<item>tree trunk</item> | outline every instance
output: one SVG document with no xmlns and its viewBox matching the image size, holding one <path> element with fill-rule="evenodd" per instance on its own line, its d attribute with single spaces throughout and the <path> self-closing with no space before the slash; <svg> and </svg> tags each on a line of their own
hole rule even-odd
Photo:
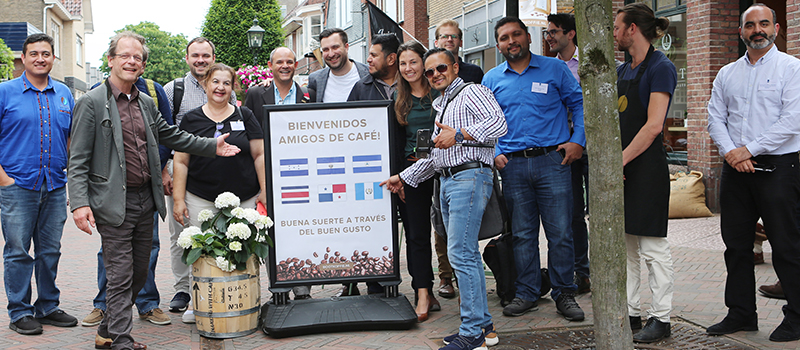
<svg viewBox="0 0 800 350">
<path fill-rule="evenodd" d="M 579 73 L 583 90 L 584 115 L 589 161 L 589 199 L 591 234 L 590 244 L 594 323 L 594 329 L 597 350 L 633 349 L 632 335 L 629 324 L 626 303 L 626 253 L 624 235 L 623 172 L 616 83 L 617 77 L 615 66 L 613 38 L 613 16 L 611 0 L 575 0 L 576 23 L 580 54 Z"/>
</svg>

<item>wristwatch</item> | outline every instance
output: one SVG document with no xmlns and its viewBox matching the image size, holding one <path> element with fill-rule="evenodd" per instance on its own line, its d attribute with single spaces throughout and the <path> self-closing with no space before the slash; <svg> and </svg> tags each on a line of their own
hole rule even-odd
<svg viewBox="0 0 800 350">
<path fill-rule="evenodd" d="M 464 141 L 464 137 L 461 131 L 461 129 L 458 129 L 455 135 L 455 139 L 456 143 L 460 143 Z"/>
</svg>

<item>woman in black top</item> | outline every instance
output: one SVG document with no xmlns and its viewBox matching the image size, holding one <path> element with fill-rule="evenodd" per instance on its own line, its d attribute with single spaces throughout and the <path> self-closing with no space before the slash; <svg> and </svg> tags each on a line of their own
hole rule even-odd
<svg viewBox="0 0 800 350">
<path fill-rule="evenodd" d="M 412 277 L 412 287 L 415 291 L 416 298 L 416 312 L 419 323 L 427 320 L 429 311 L 438 311 L 442 308 L 432 293 L 433 281 L 433 273 L 431 263 L 431 230 L 430 211 L 433 188 L 433 179 L 420 183 L 416 189 L 406 185 L 404 201 L 398 205 L 407 240 L 407 263 L 409 272 Z M 440 94 L 431 88 L 428 81 L 424 76 L 424 67 L 422 61 L 425 50 L 417 41 L 409 41 L 399 47 L 398 52 L 399 69 L 398 88 L 394 98 L 394 107 L 399 129 L 404 131 L 403 138 L 404 152 L 395 152 L 402 157 L 403 168 L 407 168 L 419 159 L 415 158 L 416 134 L 418 129 L 433 129 L 436 112 L 432 106 L 433 100 Z"/>
<path fill-rule="evenodd" d="M 256 208 L 256 200 L 266 204 L 263 134 L 254 114 L 246 107 L 235 107 L 229 103 L 233 87 L 235 74 L 233 69 L 223 64 L 215 64 L 208 69 L 205 87 L 208 103 L 187 113 L 180 122 L 180 128 L 198 136 L 213 137 L 228 133 L 230 134 L 226 141 L 241 148 L 241 152 L 233 157 L 221 157 L 211 158 L 192 156 L 186 153 L 176 152 L 174 158 L 173 196 L 174 200 L 173 215 L 179 223 L 185 224 L 184 218 L 188 218 L 189 225 L 201 227 L 196 215 L 203 209 L 209 209 L 216 213 L 219 210 L 214 207 L 215 197 L 224 192 L 231 192 L 240 198 L 242 208 Z"/>
</svg>

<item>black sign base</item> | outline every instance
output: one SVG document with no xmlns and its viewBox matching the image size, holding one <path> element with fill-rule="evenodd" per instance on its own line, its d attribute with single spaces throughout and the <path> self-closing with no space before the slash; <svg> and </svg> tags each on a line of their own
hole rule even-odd
<svg viewBox="0 0 800 350">
<path fill-rule="evenodd" d="M 402 293 L 394 297 L 388 297 L 379 294 L 375 295 L 336 297 L 320 299 L 293 300 L 281 305 L 277 305 L 274 300 L 262 305 L 261 311 L 262 331 L 271 337 L 278 338 L 309 334 L 359 330 L 404 330 L 412 328 L 416 323 L 417 317 L 414 309 L 406 297 Z"/>
</svg>

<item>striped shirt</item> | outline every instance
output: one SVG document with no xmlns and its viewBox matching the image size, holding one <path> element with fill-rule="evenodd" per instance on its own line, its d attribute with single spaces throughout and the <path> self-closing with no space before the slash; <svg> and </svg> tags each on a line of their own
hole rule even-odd
<svg viewBox="0 0 800 350">
<path fill-rule="evenodd" d="M 164 89 L 170 104 L 170 108 L 175 124 L 179 126 L 183 116 L 190 111 L 194 109 L 202 106 L 207 103 L 207 96 L 203 86 L 200 83 L 189 71 L 184 78 L 184 92 L 179 112 L 174 110 L 174 89 L 175 79 L 164 86 Z M 231 97 L 231 104 L 235 105 L 236 101 L 236 96 L 235 92 L 232 92 Z"/>
<path fill-rule="evenodd" d="M 451 101 L 442 118 L 441 113 L 445 106 L 446 102 L 456 87 L 465 82 L 460 78 L 456 78 L 445 90 L 443 94 L 433 102 L 433 107 L 438 112 L 437 120 L 442 119 L 441 123 L 452 127 L 457 130 L 463 128 L 475 141 L 466 141 L 462 143 L 495 143 L 497 138 L 505 135 L 507 128 L 505 117 L 499 105 L 489 89 L 481 85 L 471 85 L 464 87 L 460 94 Z M 442 168 L 453 167 L 476 160 L 490 165 L 494 164 L 494 148 L 466 147 L 457 144 L 446 149 L 434 148 L 428 158 L 422 159 L 399 174 L 404 182 L 414 187 L 433 176 L 435 171 L 441 171 Z M 441 130 L 436 126 L 432 138 L 436 137 Z"/>
</svg>

